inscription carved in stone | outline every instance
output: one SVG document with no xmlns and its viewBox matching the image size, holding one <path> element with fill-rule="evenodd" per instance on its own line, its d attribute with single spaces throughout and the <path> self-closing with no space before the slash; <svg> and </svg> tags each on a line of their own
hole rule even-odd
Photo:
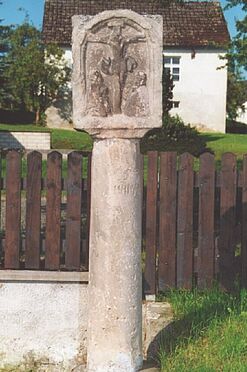
<svg viewBox="0 0 247 372">
<path fill-rule="evenodd" d="M 136 195 L 138 191 L 138 184 L 120 184 L 118 185 L 114 185 L 114 191 L 123 194 L 127 195 L 130 194 Z"/>
</svg>

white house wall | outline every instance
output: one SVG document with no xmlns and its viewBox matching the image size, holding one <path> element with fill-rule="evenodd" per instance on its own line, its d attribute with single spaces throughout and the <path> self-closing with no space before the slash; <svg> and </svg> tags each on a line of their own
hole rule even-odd
<svg viewBox="0 0 247 372">
<path fill-rule="evenodd" d="M 172 115 L 178 114 L 185 122 L 204 130 L 210 130 L 220 132 L 225 132 L 226 110 L 227 68 L 219 68 L 225 65 L 225 61 L 220 58 L 224 56 L 223 50 L 213 50 L 199 49 L 194 52 L 190 49 L 166 49 L 164 53 L 167 57 L 172 56 L 176 56 L 180 57 L 180 63 L 178 66 L 180 69 L 180 80 L 175 82 L 175 86 L 173 91 L 174 95 L 174 101 L 179 101 L 179 107 L 171 110 Z M 72 66 L 72 53 L 71 48 L 64 48 L 65 58 L 69 65 Z"/>
<path fill-rule="evenodd" d="M 179 101 L 179 107 L 171 109 L 171 114 L 175 115 L 177 114 L 182 117 L 184 121 L 207 131 L 207 129 L 220 132 L 225 132 L 226 108 L 227 68 L 218 69 L 223 66 L 226 62 L 219 57 L 224 56 L 224 52 L 219 50 L 209 51 L 211 50 L 184 50 L 166 49 L 164 53 L 166 57 L 173 56 L 181 57 L 179 66 L 180 70 L 180 80 L 176 82 L 173 92 L 174 96 L 174 101 Z"/>
<path fill-rule="evenodd" d="M 68 65 L 68 66 L 72 68 L 72 52 L 71 48 L 65 47 L 62 48 L 64 52 L 64 57 Z"/>
</svg>

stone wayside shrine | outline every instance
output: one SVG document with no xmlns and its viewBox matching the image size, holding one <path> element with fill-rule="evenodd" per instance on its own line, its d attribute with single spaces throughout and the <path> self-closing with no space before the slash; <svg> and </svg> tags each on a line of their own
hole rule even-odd
<svg viewBox="0 0 247 372">
<path fill-rule="evenodd" d="M 134 372 L 142 368 L 142 285 L 141 256 L 142 196 L 143 168 L 139 145 L 140 138 L 149 130 L 162 125 L 162 17 L 158 15 L 143 16 L 128 10 L 104 11 L 96 16 L 73 16 L 73 120 L 76 129 L 87 131 L 94 139 L 92 162 L 92 189 L 90 247 L 89 292 L 88 348 L 87 371 L 92 372 Z"/>
</svg>

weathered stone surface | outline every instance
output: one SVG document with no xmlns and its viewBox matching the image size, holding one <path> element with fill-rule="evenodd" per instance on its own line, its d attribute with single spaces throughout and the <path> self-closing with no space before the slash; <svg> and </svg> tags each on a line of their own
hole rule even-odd
<svg viewBox="0 0 247 372">
<path fill-rule="evenodd" d="M 0 285 L 0 368 L 7 368 L 8 365 L 16 366 L 11 370 L 16 371 L 22 371 L 33 370 L 41 372 L 66 372 L 71 371 L 74 367 L 85 364 L 86 360 L 86 341 L 88 293 L 87 284 L 73 283 L 65 283 L 28 281 L 30 278 L 28 273 L 25 280 L 19 281 L 2 281 Z"/>
<path fill-rule="evenodd" d="M 142 352 L 142 275 L 141 271 L 142 207 L 142 157 L 140 153 L 139 140 L 149 129 L 161 126 L 162 108 L 162 16 L 141 16 L 129 10 L 104 11 L 94 17 L 86 16 L 73 16 L 73 121 L 76 129 L 84 129 L 95 138 L 92 157 L 92 173 L 90 239 L 88 344 L 87 372 L 134 372 L 140 370 L 143 361 Z"/>
<path fill-rule="evenodd" d="M 52 128 L 71 129 L 73 129 L 72 119 L 62 114 L 64 105 L 62 106 L 60 110 L 56 107 L 53 105 L 47 109 L 45 113 L 46 115 L 46 123 L 47 127 Z M 72 108 L 71 110 L 71 116 L 72 114 Z"/>
<path fill-rule="evenodd" d="M 134 138 L 142 137 L 149 129 L 161 126 L 162 110 L 161 94 L 162 64 L 162 16 L 141 16 L 129 10 L 118 10 L 116 11 L 105 11 L 93 17 L 87 16 L 73 16 L 73 59 L 74 63 L 72 83 L 73 91 L 73 120 L 75 128 L 87 130 L 90 134 L 103 138 L 113 137 Z"/>
<path fill-rule="evenodd" d="M 19 372 L 25 372 L 32 369 L 38 372 L 86 372 L 86 356 L 87 320 L 89 315 L 88 304 L 88 289 L 86 283 L 75 283 L 78 278 L 77 272 L 73 283 L 66 283 L 52 282 L 53 278 L 48 278 L 46 273 L 39 273 L 30 275 L 30 272 L 21 272 L 22 280 L 12 271 L 8 281 L 2 270 L 0 277 L 0 319 L 1 323 L 0 334 L 0 369 Z M 172 314 L 170 304 L 146 302 L 142 304 L 143 316 L 142 324 L 143 330 L 143 356 L 156 356 L 152 353 L 157 350 L 159 335 L 171 320 Z M 115 289 L 118 295 L 122 296 L 122 286 L 116 282 Z M 143 370 L 148 372 L 152 365 L 144 363 Z M 116 301 L 112 299 L 111 303 L 113 309 Z M 100 275 L 104 277 L 104 272 L 101 268 Z M 43 274 L 43 282 L 38 281 Z M 62 275 L 75 273 L 58 273 Z M 64 275 L 64 281 L 69 279 Z M 97 309 L 102 310 L 97 303 Z M 51 273 L 48 275 L 57 275 Z"/>
<path fill-rule="evenodd" d="M 142 306 L 143 314 L 143 357 L 148 360 L 157 358 L 157 352 L 159 351 L 160 343 L 162 337 L 162 333 L 165 332 L 166 327 L 173 321 L 173 312 L 170 304 L 162 302 L 150 302 L 148 301 L 143 303 L 143 308 Z"/>
<path fill-rule="evenodd" d="M 90 242 L 89 300 L 88 347 L 88 372 L 122 372 L 126 371 L 133 372 L 138 370 L 142 364 L 142 353 L 141 330 L 142 326 L 141 309 L 142 284 L 141 279 L 141 216 L 142 194 L 142 158 L 140 154 L 138 140 L 116 139 L 110 139 L 102 141 L 96 141 L 93 150 L 92 177 L 91 225 Z"/>
</svg>

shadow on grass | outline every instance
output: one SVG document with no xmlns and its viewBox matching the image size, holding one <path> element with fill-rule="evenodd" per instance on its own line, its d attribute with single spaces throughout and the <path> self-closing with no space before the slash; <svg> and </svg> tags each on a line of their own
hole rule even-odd
<svg viewBox="0 0 247 372">
<path fill-rule="evenodd" d="M 150 345 L 148 351 L 148 359 L 153 359 L 157 362 L 175 352 L 178 347 L 188 345 L 191 340 L 195 340 L 202 336 L 205 331 L 214 323 L 221 321 L 227 317 L 233 312 L 240 312 L 247 309 L 247 292 L 245 291 L 234 295 L 223 292 L 217 289 L 200 292 L 196 290 L 192 291 L 178 290 L 174 290 L 160 296 L 160 300 L 170 302 L 174 311 L 174 321 L 167 326 L 158 334 Z"/>
<path fill-rule="evenodd" d="M 235 121 L 229 121 L 228 119 L 226 127 L 226 133 L 241 134 L 247 134 L 247 125 L 243 123 Z"/>
<path fill-rule="evenodd" d="M 209 133 L 200 133 L 199 136 L 203 137 L 203 138 L 207 143 L 209 142 L 213 142 L 219 140 L 220 140 L 225 137 L 225 134 L 220 134 L 220 133 L 216 135 L 212 133 L 211 134 Z M 208 146 L 207 149 L 208 151 L 212 151 Z"/>
</svg>

